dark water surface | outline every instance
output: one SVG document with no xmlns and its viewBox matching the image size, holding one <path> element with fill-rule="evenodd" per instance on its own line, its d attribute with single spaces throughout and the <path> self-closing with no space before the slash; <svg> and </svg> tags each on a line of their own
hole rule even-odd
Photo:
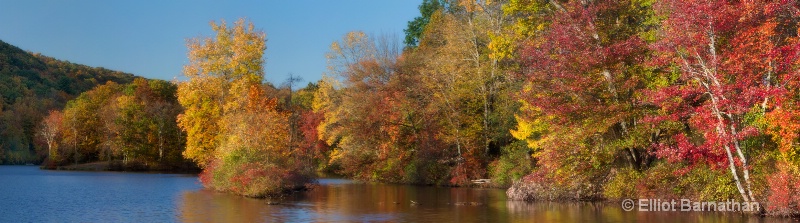
<svg viewBox="0 0 800 223">
<path fill-rule="evenodd" d="M 617 204 L 601 203 L 531 203 L 507 201 L 503 189 L 452 188 L 366 183 L 335 179 L 321 179 L 320 184 L 314 190 L 285 198 L 280 204 L 272 205 L 263 200 L 245 198 L 202 189 L 195 175 L 100 172 L 71 172 L 42 170 L 31 166 L 0 166 L 0 222 L 353 222 L 704 222 L 798 222 L 790 219 L 750 217 L 737 214 L 708 213 L 634 212 L 625 212 Z"/>
</svg>

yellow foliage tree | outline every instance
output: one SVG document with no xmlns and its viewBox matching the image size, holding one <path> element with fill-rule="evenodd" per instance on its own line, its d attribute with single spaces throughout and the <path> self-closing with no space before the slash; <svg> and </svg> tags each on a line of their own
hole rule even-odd
<svg viewBox="0 0 800 223">
<path fill-rule="evenodd" d="M 234 27 L 229 28 L 224 20 L 220 23 L 211 22 L 211 26 L 217 35 L 213 37 L 197 38 L 189 40 L 187 46 L 189 50 L 189 64 L 184 67 L 183 74 L 190 80 L 179 84 L 178 91 L 178 99 L 185 109 L 184 113 L 180 115 L 178 120 L 181 127 L 187 134 L 187 146 L 183 156 L 194 161 L 202 167 L 206 166 L 215 150 L 221 143 L 227 130 L 221 125 L 222 117 L 229 113 L 243 110 L 246 104 L 247 96 L 251 86 L 259 85 L 263 78 L 263 54 L 266 47 L 266 35 L 262 32 L 255 30 L 253 24 L 241 19 L 234 23 Z"/>
</svg>

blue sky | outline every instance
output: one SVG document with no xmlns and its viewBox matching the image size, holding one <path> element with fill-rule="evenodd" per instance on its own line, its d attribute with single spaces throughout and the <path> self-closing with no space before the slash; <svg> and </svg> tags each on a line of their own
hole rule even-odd
<svg viewBox="0 0 800 223">
<path fill-rule="evenodd" d="M 397 35 L 401 41 L 407 22 L 419 14 L 417 7 L 422 1 L 397 0 L 385 1 L 348 0 L 338 1 L 321 0 L 317 1 L 208 1 L 171 0 L 167 1 L 146 0 L 142 1 L 125 0 L 121 1 L 94 0 L 10 1 L 1 0 L 0 5 L 0 39 L 25 50 L 77 63 L 123 71 L 146 77 L 169 80 L 180 79 L 182 67 L 187 63 L 185 39 L 200 36 L 208 36 L 212 34 L 209 22 L 224 19 L 230 23 L 241 17 L 249 18 L 256 26 L 267 33 L 266 80 L 276 84 L 283 82 L 290 72 L 303 77 L 302 83 L 319 80 L 326 67 L 325 55 L 331 43 L 349 31 L 360 30 L 370 34 L 382 34 Z"/>
</svg>

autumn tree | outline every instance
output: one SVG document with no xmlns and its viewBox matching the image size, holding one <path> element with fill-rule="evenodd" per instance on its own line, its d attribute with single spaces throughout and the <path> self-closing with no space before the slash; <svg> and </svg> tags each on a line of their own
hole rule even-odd
<svg viewBox="0 0 800 223">
<path fill-rule="evenodd" d="M 114 137 L 114 152 L 122 155 L 125 162 L 130 161 L 144 162 L 145 164 L 159 162 L 163 164 L 180 164 L 182 161 L 180 153 L 185 142 L 184 135 L 177 125 L 176 117 L 182 110 L 175 97 L 176 85 L 160 80 L 147 80 L 139 78 L 127 86 L 116 99 L 114 106 L 109 109 L 115 112 L 113 119 L 114 128 L 109 128 L 111 137 Z"/>
<path fill-rule="evenodd" d="M 111 139 L 105 136 L 105 124 L 109 122 L 103 120 L 103 118 L 113 119 L 113 116 L 101 116 L 103 108 L 108 106 L 114 102 L 116 97 L 120 91 L 122 86 L 114 82 L 108 82 L 82 94 L 77 98 L 68 102 L 64 110 L 62 132 L 65 143 L 61 145 L 70 149 L 71 158 L 74 163 L 97 161 L 104 158 L 101 154 L 104 145 Z"/>
<path fill-rule="evenodd" d="M 298 129 L 294 132 L 297 138 L 295 141 L 298 150 L 298 155 L 307 159 L 306 164 L 308 168 L 320 171 L 330 171 L 328 158 L 329 147 L 324 141 L 320 140 L 317 128 L 322 121 L 324 117 L 322 113 L 313 111 L 313 104 L 315 99 L 315 95 L 319 88 L 319 82 L 315 83 L 309 82 L 305 87 L 293 92 L 291 100 L 291 111 L 295 112 L 294 126 Z"/>
<path fill-rule="evenodd" d="M 324 118 L 322 113 L 308 109 L 300 113 L 299 130 L 302 135 L 299 143 L 299 147 L 307 156 L 310 159 L 309 164 L 313 164 L 312 168 L 316 168 L 318 170 L 326 170 L 329 166 L 329 145 L 320 139 L 319 135 L 318 127 Z"/>
<path fill-rule="evenodd" d="M 40 125 L 38 132 L 38 136 L 44 140 L 47 145 L 47 158 L 53 163 L 57 163 L 60 158 L 58 156 L 58 145 L 61 140 L 61 132 L 63 116 L 62 112 L 55 110 L 49 112 L 48 116 L 46 116 Z"/>
<path fill-rule="evenodd" d="M 611 168 L 617 160 L 624 161 L 630 167 L 639 171 L 646 169 L 653 158 L 648 151 L 651 143 L 658 141 L 660 126 L 641 124 L 644 115 L 654 111 L 642 102 L 643 92 L 652 86 L 653 72 L 642 64 L 647 53 L 645 41 L 642 37 L 650 28 L 647 21 L 651 18 L 648 1 L 512 1 L 506 8 L 507 13 L 521 16 L 515 20 L 513 27 L 521 37 L 528 36 L 515 56 L 521 63 L 521 74 L 527 79 L 520 96 L 524 103 L 523 109 L 518 117 L 519 125 L 514 133 L 518 138 L 528 140 L 528 145 L 537 147 L 534 156 L 538 160 L 537 175 L 531 179 L 570 191 L 584 191 L 581 196 L 598 196 L 602 189 L 596 186 L 605 179 Z"/>
<path fill-rule="evenodd" d="M 486 178 L 486 167 L 513 139 L 507 129 L 514 125 L 513 114 L 519 105 L 510 94 L 520 86 L 504 68 L 504 58 L 491 56 L 493 51 L 487 47 L 493 34 L 500 32 L 505 22 L 501 8 L 502 2 L 431 2 L 420 5 L 422 17 L 412 23 L 420 34 L 407 33 L 418 45 L 401 53 L 393 43 L 382 37 L 369 36 L 361 32 L 352 32 L 332 44 L 328 57 L 328 70 L 314 98 L 314 112 L 324 116 L 317 129 L 318 136 L 333 148 L 329 156 L 333 163 L 342 165 L 344 171 L 359 178 L 381 181 L 447 184 L 467 184 L 469 179 Z"/>
<path fill-rule="evenodd" d="M 263 77 L 262 62 L 263 52 L 265 48 L 265 35 L 260 32 L 256 32 L 251 24 L 245 24 L 245 20 L 238 20 L 233 27 L 229 28 L 226 23 L 211 23 L 212 30 L 216 32 L 216 36 L 192 39 L 187 44 L 190 63 L 184 67 L 183 73 L 190 81 L 180 83 L 178 90 L 178 99 L 186 110 L 179 118 L 180 125 L 187 133 L 187 148 L 184 155 L 188 158 L 193 160 L 201 166 L 207 165 L 215 149 L 219 146 L 225 131 L 220 124 L 226 113 L 243 110 L 246 97 L 242 97 L 249 90 L 249 86 L 260 84 Z"/>
<path fill-rule="evenodd" d="M 510 71 L 513 66 L 492 47 L 493 37 L 498 36 L 509 21 L 501 9 L 505 1 L 454 1 L 448 5 L 447 9 L 433 13 L 420 40 L 419 47 L 405 55 L 409 64 L 419 64 L 411 71 L 418 74 L 420 85 L 431 97 L 431 106 L 426 109 L 437 112 L 443 128 L 441 133 L 442 139 L 449 143 L 455 158 L 455 168 L 451 174 L 451 183 L 463 184 L 472 179 L 487 177 L 485 170 L 490 161 L 507 148 L 513 141 L 507 129 L 514 125 L 513 114 L 519 105 L 511 96 L 520 86 Z"/>
<path fill-rule="evenodd" d="M 747 140 L 762 134 L 746 117 L 765 113 L 781 107 L 780 95 L 787 89 L 787 83 L 794 82 L 796 74 L 792 65 L 797 56 L 795 34 L 797 5 L 786 1 L 686 1 L 676 0 L 659 2 L 657 10 L 667 18 L 661 23 L 663 28 L 658 42 L 651 46 L 659 53 L 656 62 L 669 67 L 676 78 L 671 85 L 656 92 L 652 99 L 667 113 L 660 117 L 667 120 L 685 119 L 696 133 L 681 133 L 673 136 L 674 144 L 661 146 L 658 154 L 672 161 L 683 161 L 691 163 L 707 163 L 712 166 L 728 168 L 731 179 L 744 201 L 757 201 L 753 184 L 751 157 L 765 149 L 760 146 L 746 144 Z M 703 140 L 690 140 L 698 136 Z"/>
<path fill-rule="evenodd" d="M 200 178 L 206 187 L 252 197 L 264 197 L 302 186 L 311 179 L 309 172 L 305 172 L 290 158 L 295 150 L 290 146 L 289 137 L 288 114 L 277 110 L 277 100 L 268 98 L 262 86 L 264 76 L 263 65 L 264 61 L 263 56 L 266 45 L 266 34 L 255 29 L 252 23 L 239 19 L 231 28 L 224 22 L 210 24 L 217 36 L 193 39 L 188 42 L 190 63 L 184 67 L 184 74 L 189 80 L 178 85 L 178 99 L 185 109 L 178 119 L 180 126 L 187 134 L 187 146 L 184 156 L 194 161 L 205 169 Z"/>
<path fill-rule="evenodd" d="M 60 156 L 58 160 L 70 160 L 74 163 L 102 161 L 109 161 L 109 168 L 139 170 L 143 168 L 151 170 L 165 170 L 175 168 L 188 168 L 181 154 L 185 141 L 184 135 L 177 125 L 176 118 L 181 109 L 175 97 L 176 85 L 162 80 L 149 80 L 137 77 L 131 84 L 122 85 L 112 82 L 97 87 L 82 94 L 77 98 L 69 102 L 62 114 L 61 122 L 57 127 L 57 140 L 53 141 L 58 148 L 55 152 Z M 51 124 L 51 120 L 45 119 L 42 126 Z M 122 159 L 123 165 L 117 165 L 115 161 Z M 134 167 L 142 163 L 143 167 Z"/>
<path fill-rule="evenodd" d="M 394 117 L 392 107 L 396 101 L 391 96 L 386 87 L 395 75 L 395 63 L 400 50 L 397 42 L 385 38 L 377 39 L 362 32 L 348 32 L 342 39 L 331 44 L 330 50 L 326 55 L 328 62 L 328 71 L 320 84 L 318 92 L 315 96 L 314 107 L 315 111 L 323 114 L 325 118 L 319 126 L 319 137 L 335 148 L 332 154 L 331 161 L 339 163 L 347 174 L 366 179 L 388 181 L 399 181 L 398 176 L 400 165 L 390 164 L 385 167 L 390 156 L 399 151 L 391 139 L 392 125 L 388 123 Z"/>
<path fill-rule="evenodd" d="M 471 173 L 480 170 L 480 163 L 466 163 L 468 157 L 470 161 L 478 161 L 474 155 L 480 155 L 482 144 L 479 139 L 480 133 L 483 129 L 480 121 L 474 119 L 480 117 L 478 99 L 479 94 L 474 94 L 481 79 L 477 77 L 475 71 L 480 68 L 475 66 L 479 55 L 469 53 L 474 49 L 470 46 L 472 42 L 468 32 L 464 32 L 469 27 L 461 27 L 462 23 L 453 15 L 440 11 L 432 16 L 432 20 L 416 53 L 419 57 L 413 59 L 423 61 L 416 72 L 420 73 L 421 81 L 432 96 L 430 110 L 440 118 L 443 128 L 440 137 L 451 146 L 448 147 L 455 160 L 451 165 L 460 165 L 459 171 L 454 169 L 452 175 L 456 182 L 462 183 L 469 178 L 484 175 L 480 173 Z"/>
</svg>

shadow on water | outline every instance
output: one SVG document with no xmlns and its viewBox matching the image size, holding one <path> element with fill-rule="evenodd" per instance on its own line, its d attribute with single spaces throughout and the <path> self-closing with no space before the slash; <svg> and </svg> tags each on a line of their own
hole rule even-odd
<svg viewBox="0 0 800 223">
<path fill-rule="evenodd" d="M 186 222 L 261 222 L 268 221 L 361 222 L 366 221 L 417 222 L 421 221 L 430 222 L 708 222 L 796 222 L 795 220 L 778 218 L 763 218 L 733 213 L 651 212 L 626 212 L 613 203 L 560 203 L 542 202 L 534 203 L 507 201 L 504 190 L 494 189 L 435 187 L 371 183 L 362 183 L 338 179 L 322 179 L 314 190 L 293 195 L 283 200 L 278 204 L 269 205 L 267 201 L 240 197 L 206 190 L 188 191 L 183 193 L 179 206 L 179 220 Z"/>
</svg>

